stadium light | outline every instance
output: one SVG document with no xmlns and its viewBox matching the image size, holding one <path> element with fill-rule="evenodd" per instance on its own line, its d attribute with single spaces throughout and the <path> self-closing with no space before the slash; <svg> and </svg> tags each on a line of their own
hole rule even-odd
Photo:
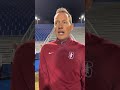
<svg viewBox="0 0 120 90">
<path fill-rule="evenodd" d="M 81 19 L 85 18 L 84 17 L 84 15 L 81 15 Z"/>
<path fill-rule="evenodd" d="M 36 15 L 35 18 L 35 19 L 37 22 L 38 25 L 38 21 L 40 20 L 40 17 L 39 19 Z"/>
<path fill-rule="evenodd" d="M 84 16 L 84 20 L 85 22 L 85 18 Z"/>
<path fill-rule="evenodd" d="M 35 20 L 39 19 L 37 18 L 39 17 L 35 16 Z"/>
<path fill-rule="evenodd" d="M 82 24 L 83 19 L 85 22 L 85 17 L 83 13 L 79 18 Z"/>
</svg>

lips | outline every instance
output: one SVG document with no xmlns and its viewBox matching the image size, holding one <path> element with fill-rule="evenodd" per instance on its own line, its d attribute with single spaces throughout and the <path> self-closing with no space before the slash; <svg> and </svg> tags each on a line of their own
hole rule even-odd
<svg viewBox="0 0 120 90">
<path fill-rule="evenodd" d="M 62 31 L 58 31 L 58 34 L 62 35 L 63 34 L 66 32 Z"/>
</svg>

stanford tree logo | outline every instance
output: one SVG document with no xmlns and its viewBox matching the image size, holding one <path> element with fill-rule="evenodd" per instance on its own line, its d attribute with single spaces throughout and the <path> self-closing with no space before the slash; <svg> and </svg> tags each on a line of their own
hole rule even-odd
<svg viewBox="0 0 120 90">
<path fill-rule="evenodd" d="M 92 77 L 93 69 L 92 70 L 93 64 L 91 61 L 87 61 L 85 62 L 86 68 L 85 67 L 86 71 L 86 77 L 88 78 Z"/>
</svg>

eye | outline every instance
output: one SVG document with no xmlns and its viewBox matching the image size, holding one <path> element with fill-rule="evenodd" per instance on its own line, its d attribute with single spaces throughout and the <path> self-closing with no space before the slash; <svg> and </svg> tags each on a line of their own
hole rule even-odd
<svg viewBox="0 0 120 90">
<path fill-rule="evenodd" d="M 56 21 L 55 24 L 56 25 L 60 22 L 58 21 Z"/>
<path fill-rule="evenodd" d="M 65 24 L 67 24 L 67 22 L 65 21 L 62 22 Z"/>
<path fill-rule="evenodd" d="M 56 24 L 57 24 L 57 22 L 53 23 Z"/>
</svg>

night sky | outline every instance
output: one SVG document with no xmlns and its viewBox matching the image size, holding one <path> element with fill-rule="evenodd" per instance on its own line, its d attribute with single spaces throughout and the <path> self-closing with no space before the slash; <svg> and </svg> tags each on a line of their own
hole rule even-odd
<svg viewBox="0 0 120 90">
<path fill-rule="evenodd" d="M 41 19 L 41 22 L 45 20 L 46 21 L 51 21 L 49 22 L 53 23 L 53 18 L 55 14 L 57 8 L 63 7 L 67 9 L 69 9 L 67 10 L 71 13 L 69 14 L 72 14 L 73 18 L 73 22 L 77 22 L 80 15 L 84 13 L 84 8 L 83 10 L 84 5 L 83 7 L 84 3 L 83 5 L 83 0 L 36 0 L 35 8 L 35 12 L 37 16 Z"/>
<path fill-rule="evenodd" d="M 79 19 L 78 19 L 83 13 L 84 15 L 84 0 L 35 0 L 35 15 L 39 17 L 40 19 L 40 23 L 53 23 L 53 18 L 55 14 L 56 9 L 62 7 L 66 8 L 69 11 L 73 18 L 73 22 L 78 22 Z M 107 2 L 116 1 L 120 1 L 120 0 L 94 0 L 94 2 Z"/>
</svg>

